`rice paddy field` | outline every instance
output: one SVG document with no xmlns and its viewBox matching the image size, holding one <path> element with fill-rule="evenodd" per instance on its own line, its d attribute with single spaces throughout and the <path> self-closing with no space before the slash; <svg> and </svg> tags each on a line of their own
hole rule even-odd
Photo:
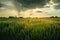
<svg viewBox="0 0 60 40">
<path fill-rule="evenodd" d="M 0 40 L 60 40 L 60 18 L 7 18 L 3 19 L 4 18 L 0 19 Z"/>
</svg>

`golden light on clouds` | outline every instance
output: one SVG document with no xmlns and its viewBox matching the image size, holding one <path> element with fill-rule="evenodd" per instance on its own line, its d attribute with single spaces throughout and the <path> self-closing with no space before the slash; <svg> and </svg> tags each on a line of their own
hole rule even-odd
<svg viewBox="0 0 60 40">
<path fill-rule="evenodd" d="M 59 5 L 57 3 L 54 3 L 54 0 L 51 0 L 48 2 L 43 7 L 40 7 L 39 5 L 41 4 L 37 5 L 38 6 L 33 8 L 33 7 L 30 7 L 33 6 L 34 4 L 30 6 L 29 6 L 29 8 L 25 8 L 25 6 L 20 5 L 20 3 L 14 4 L 12 0 L 11 1 L 2 1 L 1 3 L 3 3 L 6 6 L 0 7 L 0 16 L 6 16 L 7 18 L 8 16 L 17 16 L 17 17 L 46 17 L 46 16 L 51 16 L 52 15 L 53 16 L 57 15 L 60 16 L 60 9 L 59 10 L 57 10 L 54 8 L 55 5 Z M 29 5 L 26 5 L 26 7 Z M 30 8 L 32 8 L 30 9 Z M 34 8 L 36 8 L 34 9 Z M 41 1 L 42 1 L 42 0 Z M 37 2 L 38 3 L 38 2 Z M 18 5 L 17 5 L 18 4 Z M 17 8 L 16 8 L 17 7 Z M 23 11 L 24 10 L 24 11 Z"/>
<path fill-rule="evenodd" d="M 20 12 L 20 15 L 24 17 L 45 17 L 46 15 L 44 11 L 41 9 L 37 8 L 35 9 L 31 9 L 23 11 Z"/>
<path fill-rule="evenodd" d="M 52 13 L 57 10 L 54 9 L 54 5 L 58 5 L 54 3 L 53 0 L 49 0 L 51 1 L 45 5 L 44 8 L 40 8 L 30 9 L 20 12 L 21 15 L 25 17 L 45 17 L 49 14 L 46 13 Z"/>
</svg>

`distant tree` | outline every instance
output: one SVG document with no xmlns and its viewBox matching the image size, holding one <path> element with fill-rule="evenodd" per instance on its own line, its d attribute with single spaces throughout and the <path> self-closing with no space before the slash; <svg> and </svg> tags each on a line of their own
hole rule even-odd
<svg viewBox="0 0 60 40">
<path fill-rule="evenodd" d="M 54 16 L 49 17 L 52 18 L 54 18 Z"/>
<path fill-rule="evenodd" d="M 60 18 L 57 16 L 55 16 L 55 18 Z"/>
<path fill-rule="evenodd" d="M 9 16 L 9 18 L 16 18 L 13 16 Z"/>
<path fill-rule="evenodd" d="M 6 17 L 0 17 L 1 18 L 8 18 Z"/>
<path fill-rule="evenodd" d="M 24 17 L 20 17 L 18 18 L 22 18 Z"/>
<path fill-rule="evenodd" d="M 52 16 L 49 18 L 60 18 L 57 16 Z"/>
</svg>

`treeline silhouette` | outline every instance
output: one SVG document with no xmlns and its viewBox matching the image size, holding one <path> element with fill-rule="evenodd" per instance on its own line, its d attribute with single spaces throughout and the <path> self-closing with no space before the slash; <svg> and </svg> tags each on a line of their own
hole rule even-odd
<svg viewBox="0 0 60 40">
<path fill-rule="evenodd" d="M 24 18 L 22 17 L 18 17 L 11 16 L 7 17 L 0 17 L 1 18 Z"/>
<path fill-rule="evenodd" d="M 0 19 L 3 18 L 25 18 L 23 17 L 18 17 L 14 16 L 11 16 L 7 17 L 0 17 Z M 50 18 L 60 18 L 59 16 L 50 16 Z M 26 17 L 29 18 L 31 17 Z M 34 17 L 37 18 L 39 17 Z M 47 18 L 49 18 L 48 16 Z"/>
<path fill-rule="evenodd" d="M 60 18 L 57 16 L 52 16 L 49 18 Z"/>
</svg>

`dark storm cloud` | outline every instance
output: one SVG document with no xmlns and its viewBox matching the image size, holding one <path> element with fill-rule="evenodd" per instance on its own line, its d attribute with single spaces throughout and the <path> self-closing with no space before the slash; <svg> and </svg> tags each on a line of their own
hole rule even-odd
<svg viewBox="0 0 60 40">
<path fill-rule="evenodd" d="M 60 0 L 54 0 L 55 3 L 60 3 Z"/>
<path fill-rule="evenodd" d="M 55 6 L 55 9 L 60 9 L 60 4 L 59 4 Z"/>
<path fill-rule="evenodd" d="M 2 7 L 3 6 L 0 2 L 0 7 Z"/>
<path fill-rule="evenodd" d="M 29 8 L 39 7 L 43 7 L 46 3 L 50 1 L 51 0 L 14 0 L 17 1 L 19 3 L 20 3 L 24 6 L 22 7 Z"/>
<path fill-rule="evenodd" d="M 8 6 L 2 3 L 0 3 L 0 7 L 3 7 Z"/>
<path fill-rule="evenodd" d="M 54 1 L 57 5 L 56 4 L 54 8 L 56 9 L 60 9 L 60 0 L 54 0 Z"/>
</svg>

